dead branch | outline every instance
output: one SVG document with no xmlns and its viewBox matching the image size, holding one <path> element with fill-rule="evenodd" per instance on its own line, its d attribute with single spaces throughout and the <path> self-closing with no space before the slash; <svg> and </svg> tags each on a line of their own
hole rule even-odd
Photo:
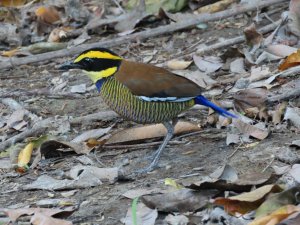
<svg viewBox="0 0 300 225">
<path fill-rule="evenodd" d="M 172 32 L 177 31 L 191 27 L 196 25 L 200 23 L 219 20 L 233 16 L 243 13 L 255 10 L 264 7 L 284 2 L 288 2 L 288 0 L 266 0 L 264 1 L 260 1 L 256 4 L 241 4 L 237 6 L 230 9 L 215 13 L 211 14 L 201 14 L 191 18 L 176 23 L 158 27 L 159 28 L 150 29 L 123 37 L 118 37 L 114 39 L 110 40 L 105 40 L 100 42 L 80 45 L 69 49 L 65 49 L 26 57 L 22 58 L 12 58 L 4 62 L 0 62 L 0 69 L 12 68 L 16 66 L 43 61 L 50 60 L 61 57 L 71 56 L 79 53 L 87 49 L 100 46 L 109 48 L 115 46 L 126 43 L 130 41 L 138 39 L 140 40 Z"/>
<path fill-rule="evenodd" d="M 102 111 L 97 113 L 91 114 L 84 116 L 78 117 L 71 119 L 70 118 L 70 123 L 73 124 L 84 123 L 88 123 L 99 120 L 106 121 L 108 121 L 116 118 L 119 117 L 118 114 L 113 111 Z"/>
<path fill-rule="evenodd" d="M 44 132 L 47 128 L 49 128 L 53 120 L 50 118 L 42 121 L 37 125 L 30 129 L 26 130 L 25 131 L 14 136 L 1 143 L 0 144 L 0 152 L 4 151 L 8 147 L 18 142 L 22 141 L 26 138 L 31 136 L 35 136 L 39 135 Z"/>
<path fill-rule="evenodd" d="M 287 77 L 298 75 L 300 74 L 300 66 L 294 66 L 296 67 L 292 67 L 284 71 L 278 73 L 277 76 L 282 78 Z"/>
<path fill-rule="evenodd" d="M 86 98 L 82 95 L 73 93 L 66 93 L 68 92 L 62 93 L 55 93 L 50 90 L 43 89 L 39 90 L 23 90 L 17 89 L 19 90 L 12 90 L 8 93 L 6 93 L 0 94 L 0 98 L 13 98 L 25 96 L 44 96 L 48 98 L 55 99 L 75 99 Z"/>
<path fill-rule="evenodd" d="M 111 24 L 115 24 L 115 23 L 119 22 L 125 18 L 121 16 L 120 16 L 116 18 L 103 19 L 95 18 L 88 23 L 86 27 L 87 31 L 95 29 L 99 27 L 101 27 L 105 25 Z"/>
<path fill-rule="evenodd" d="M 282 94 L 270 97 L 267 98 L 266 102 L 267 104 L 271 104 L 277 102 L 287 100 L 294 98 L 296 98 L 300 96 L 300 89 L 298 88 Z M 295 66 L 297 67 L 288 68 L 290 69 L 277 73 L 276 77 L 285 77 L 298 76 L 300 72 L 300 66 Z"/>
<path fill-rule="evenodd" d="M 0 144 L 0 152 L 5 150 L 9 146 L 21 141 L 22 141 L 26 138 L 32 136 L 37 136 L 45 132 L 47 130 L 46 129 L 58 127 L 58 124 L 61 124 L 64 119 L 48 118 L 37 122 L 31 129 L 25 130 L 25 131 L 14 136 L 1 143 Z M 119 116 L 115 112 L 111 111 L 104 111 L 84 116 L 78 117 L 70 119 L 69 120 L 71 124 L 86 123 L 99 120 L 107 121 L 115 118 Z"/>
<path fill-rule="evenodd" d="M 206 46 L 197 50 L 197 55 L 201 55 L 205 54 L 209 52 L 215 51 L 215 50 L 227 47 L 237 44 L 239 44 L 245 41 L 245 39 L 244 35 L 241 35 L 241 36 L 230 39 L 225 40 L 221 42 L 219 42 L 209 46 Z M 267 25 L 259 29 L 258 31 L 263 34 L 268 33 L 276 28 L 281 22 L 281 20 L 279 20 L 274 23 Z"/>
<path fill-rule="evenodd" d="M 266 100 L 267 104 L 269 104 L 281 101 L 288 100 L 299 97 L 300 95 L 300 89 L 296 89 L 289 91 L 282 94 L 266 98 L 268 99 Z"/>
</svg>

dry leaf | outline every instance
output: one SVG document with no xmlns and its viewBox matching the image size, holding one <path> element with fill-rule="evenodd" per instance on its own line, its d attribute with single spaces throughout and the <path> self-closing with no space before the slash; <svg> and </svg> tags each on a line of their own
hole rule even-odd
<svg viewBox="0 0 300 225">
<path fill-rule="evenodd" d="M 252 67 L 251 70 L 251 74 L 249 78 L 250 82 L 258 81 L 263 79 L 268 78 L 270 77 L 271 73 L 269 69 L 269 67 Z"/>
<path fill-rule="evenodd" d="M 246 72 L 244 66 L 245 68 L 244 62 L 244 58 L 238 58 L 236 59 L 230 63 L 230 71 L 233 73 L 237 73 L 239 74 L 244 73 Z"/>
<path fill-rule="evenodd" d="M 250 223 L 248 224 L 251 225 L 277 225 L 278 223 L 286 218 L 292 214 L 296 212 L 300 212 L 300 208 L 294 205 L 285 205 L 273 212 L 269 215 L 265 216 L 261 218 L 256 219 Z"/>
<path fill-rule="evenodd" d="M 76 26 L 79 27 L 83 26 L 83 25 L 87 24 L 88 20 L 92 17 L 96 17 L 96 19 L 101 20 L 101 16 L 100 19 L 96 14 L 90 14 L 90 13 L 87 7 L 88 5 L 90 6 L 89 8 L 90 10 L 92 5 L 93 6 L 97 7 L 97 5 L 102 5 L 100 4 L 93 4 L 89 5 L 85 4 L 79 0 L 69 0 L 64 2 L 66 3 L 63 5 L 65 10 L 65 13 L 68 17 L 69 21 L 73 21 L 76 22 Z"/>
<path fill-rule="evenodd" d="M 275 178 L 269 174 L 255 173 L 251 173 L 249 174 L 245 174 L 233 183 L 225 180 L 215 179 L 214 177 L 214 179 L 209 176 L 204 177 L 204 178 L 197 182 L 190 182 L 188 181 L 184 183 L 184 186 L 188 188 L 197 190 L 210 189 L 214 189 L 224 191 L 224 190 L 237 191 L 235 192 L 249 191 L 254 186 L 260 186 L 267 183 L 271 181 L 271 180 Z"/>
<path fill-rule="evenodd" d="M 217 169 L 212 173 L 208 176 L 213 179 L 225 180 L 232 183 L 238 180 L 238 176 L 236 170 L 232 167 L 229 165 L 227 164 Z"/>
<path fill-rule="evenodd" d="M 265 198 L 269 193 L 273 193 L 280 192 L 282 189 L 277 185 L 267 185 L 250 192 L 227 198 L 220 197 L 215 199 L 214 204 L 221 205 L 223 206 L 228 213 L 233 214 L 237 212 L 243 214 L 244 214 L 255 209 L 263 202 Z"/>
<path fill-rule="evenodd" d="M 27 144 L 24 149 L 21 150 L 18 157 L 18 167 L 22 167 L 27 166 L 30 161 L 32 153 L 34 147 L 34 143 L 32 142 L 31 142 Z"/>
<path fill-rule="evenodd" d="M 287 107 L 284 117 L 284 120 L 288 120 L 291 121 L 292 124 L 298 128 L 300 128 L 300 110 L 296 108 Z"/>
<path fill-rule="evenodd" d="M 166 192 L 168 191 L 157 188 L 153 188 L 155 189 L 149 189 L 151 190 L 145 189 L 131 189 L 127 191 L 123 194 L 121 195 L 123 196 L 130 199 L 134 199 L 134 198 L 146 195 L 161 193 L 168 193 Z"/>
<path fill-rule="evenodd" d="M 300 223 L 300 212 L 295 212 L 285 219 L 278 224 L 276 225 L 299 225 Z"/>
<path fill-rule="evenodd" d="M 64 155 L 63 154 L 63 153 L 67 153 L 71 151 L 73 151 L 77 153 L 78 154 L 86 154 L 90 152 L 93 148 L 87 147 L 89 146 L 85 143 L 69 142 L 54 140 L 48 140 L 41 144 L 40 149 L 39 149 L 41 154 L 46 158 L 51 158 Z"/>
<path fill-rule="evenodd" d="M 235 144 L 239 143 L 240 141 L 240 135 L 236 134 L 227 133 L 226 141 L 226 145 Z"/>
<path fill-rule="evenodd" d="M 82 179 L 86 179 L 91 176 L 95 177 L 99 179 L 103 182 L 107 182 L 113 183 L 117 181 L 118 177 L 119 170 L 117 167 L 109 168 L 100 168 L 93 166 L 87 166 L 77 165 L 79 166 L 74 166 L 70 171 L 70 177 L 74 179 L 75 180 Z"/>
<path fill-rule="evenodd" d="M 199 86 L 206 89 L 210 89 L 217 84 L 217 81 L 214 80 L 209 76 L 205 73 L 198 70 L 196 71 L 174 71 L 179 75 L 185 77 L 190 80 L 194 82 Z M 219 93 L 215 94 L 218 95 L 218 94 Z M 222 94 L 222 89 L 221 92 Z"/>
<path fill-rule="evenodd" d="M 64 27 L 59 27 L 61 28 L 57 28 L 53 29 L 49 35 L 48 40 L 48 42 L 59 42 L 64 39 L 67 38 L 67 32 L 70 30 Z"/>
<path fill-rule="evenodd" d="M 192 61 L 188 61 L 176 60 L 170 60 L 172 61 L 168 61 L 167 64 L 168 68 L 169 68 L 173 70 L 183 70 L 185 69 L 191 65 Z"/>
<path fill-rule="evenodd" d="M 175 22 L 183 21 L 184 20 L 196 18 L 194 17 L 196 16 L 190 13 L 181 13 L 181 12 L 173 14 L 174 13 L 170 13 L 166 11 L 162 8 L 160 8 L 159 11 L 159 17 L 162 18 L 166 18 L 170 19 Z"/>
<path fill-rule="evenodd" d="M 19 27 L 15 24 L 7 23 L 3 23 L 1 20 L 0 33 L 0 39 L 2 43 L 3 46 L 7 46 L 5 49 L 10 46 L 18 46 L 22 45 L 22 39 L 20 33 L 20 27 Z M 1 10 L 0 12 L 1 14 Z"/>
<path fill-rule="evenodd" d="M 42 175 L 36 180 L 29 184 L 22 186 L 23 191 L 24 190 L 51 190 L 49 191 L 62 190 L 73 189 L 88 188 L 98 186 L 102 184 L 102 182 L 99 178 L 94 175 L 90 173 L 85 173 L 81 174 L 76 174 L 78 175 L 75 180 L 67 179 L 62 179 L 58 180 L 46 175 Z"/>
<path fill-rule="evenodd" d="M 276 175 L 282 175 L 288 172 L 291 168 L 292 167 L 288 165 L 280 167 L 275 165 L 271 167 L 273 168 Z"/>
<path fill-rule="evenodd" d="M 246 40 L 247 44 L 254 49 L 251 51 L 253 51 L 259 48 L 263 40 L 263 35 L 256 30 L 256 27 L 254 23 L 252 23 L 252 24 L 244 29 L 244 33 Z"/>
<path fill-rule="evenodd" d="M 222 67 L 223 65 L 220 58 L 218 57 L 213 56 L 205 57 L 201 57 L 195 54 L 193 55 L 193 59 L 196 65 L 200 71 L 207 73 L 211 73 L 216 71 Z"/>
<path fill-rule="evenodd" d="M 279 44 L 271 44 L 273 45 L 268 45 L 266 49 L 266 51 L 274 55 L 284 58 L 288 56 L 297 51 L 297 48 L 291 47 L 287 45 Z"/>
<path fill-rule="evenodd" d="M 259 56 L 254 63 L 255 64 L 257 65 L 260 64 L 265 61 L 269 62 L 274 61 L 278 61 L 278 60 L 283 58 L 280 56 L 275 55 L 270 53 L 266 51 L 263 51 Z"/>
<path fill-rule="evenodd" d="M 40 43 L 36 43 L 22 48 L 19 50 L 26 51 L 32 54 L 39 54 L 47 52 L 54 51 L 66 48 L 67 44 L 68 43 L 56 43 L 42 42 L 38 42 Z"/>
<path fill-rule="evenodd" d="M 261 140 L 265 139 L 269 134 L 269 131 L 265 129 L 261 129 L 261 128 L 255 125 L 248 124 L 242 121 L 243 120 L 233 119 L 233 124 L 241 133 L 246 134 L 253 137 L 258 139 Z"/>
<path fill-rule="evenodd" d="M 300 140 L 294 140 L 291 144 L 291 146 L 294 146 L 300 148 Z"/>
<path fill-rule="evenodd" d="M 73 93 L 78 93 L 82 94 L 86 92 L 87 91 L 86 84 L 81 84 L 77 85 L 74 85 L 70 87 L 70 92 Z"/>
<path fill-rule="evenodd" d="M 197 13 L 213 13 L 218 12 L 224 10 L 231 4 L 237 1 L 233 0 L 222 0 L 215 3 L 211 4 L 210 4 L 206 6 L 202 7 L 197 10 Z"/>
<path fill-rule="evenodd" d="M 300 190 L 300 185 L 295 186 L 281 192 L 270 196 L 266 201 L 262 203 L 258 209 L 256 211 L 255 218 L 261 218 L 261 217 L 269 215 L 269 214 L 283 206 L 290 204 L 297 204 L 298 202 L 298 194 Z"/>
<path fill-rule="evenodd" d="M 39 21 L 49 24 L 52 24 L 60 20 L 60 17 L 59 13 L 54 6 L 41 6 L 35 10 L 35 13 Z"/>
<path fill-rule="evenodd" d="M 23 109 L 17 109 L 19 110 L 15 110 L 12 115 L 8 118 L 7 122 L 6 122 L 8 127 L 13 128 L 17 130 L 23 129 L 21 128 L 27 124 L 28 123 L 23 120 L 26 113 L 27 112 Z"/>
<path fill-rule="evenodd" d="M 281 104 L 277 105 L 276 109 L 272 116 L 272 120 L 273 124 L 277 125 L 278 124 L 282 121 L 283 115 L 285 111 L 287 106 L 287 102 L 282 102 Z"/>
<path fill-rule="evenodd" d="M 167 212 L 188 212 L 197 210 L 203 207 L 208 203 L 210 198 L 214 196 L 218 191 L 214 190 L 195 191 L 188 189 L 182 189 L 171 192 L 160 194 L 154 194 L 143 196 L 141 198 L 142 202 L 147 206 L 151 208 L 155 208 L 160 211 Z"/>
<path fill-rule="evenodd" d="M 300 183 L 300 164 L 294 164 L 289 172 L 290 175 L 294 178 L 297 183 Z"/>
<path fill-rule="evenodd" d="M 121 35 L 126 35 L 131 33 L 133 32 L 135 27 L 138 23 L 149 15 L 145 10 L 146 9 L 144 4 L 141 1 L 140 4 L 128 13 L 126 14 L 124 14 L 119 17 L 120 19 L 118 23 L 114 26 L 114 29 L 119 32 L 123 34 Z"/>
<path fill-rule="evenodd" d="M 165 221 L 168 225 L 188 225 L 189 221 L 188 217 L 187 217 L 183 215 L 176 215 L 168 214 L 170 215 L 166 216 Z"/>
<path fill-rule="evenodd" d="M 27 1 L 28 3 L 28 0 L 1 0 L 0 2 L 0 6 L 3 7 L 16 7 L 24 5 Z"/>
<path fill-rule="evenodd" d="M 163 0 L 165 1 L 157 0 L 145 0 L 146 8 L 147 13 L 152 14 L 157 14 L 160 8 L 162 8 L 166 11 L 175 13 L 180 11 L 186 6 L 188 1 L 186 0 Z M 125 7 L 132 10 L 132 9 L 136 8 L 137 4 L 140 0 L 128 0 L 125 6 L 127 6 Z"/>
<path fill-rule="evenodd" d="M 87 32 L 83 32 L 82 34 L 75 39 L 73 39 L 73 40 L 69 42 L 68 47 L 72 46 L 76 46 L 81 44 L 90 39 L 92 38 L 88 35 L 88 33 Z"/>
<path fill-rule="evenodd" d="M 170 186 L 174 187 L 174 188 L 179 190 L 183 188 L 183 186 L 177 183 L 174 179 L 168 178 L 167 177 L 164 181 L 164 182 L 166 186 Z"/>
<path fill-rule="evenodd" d="M 19 52 L 20 48 L 15 48 L 17 49 L 13 49 L 8 51 L 2 51 L 1 55 L 5 57 L 10 57 L 14 56 Z"/>
<path fill-rule="evenodd" d="M 236 108 L 244 112 L 245 112 L 249 109 L 254 107 L 258 107 L 259 108 L 263 106 L 265 101 L 266 101 L 268 92 L 267 90 L 260 88 L 257 88 L 253 89 L 248 89 L 237 92 L 233 97 L 234 98 L 234 102 L 233 103 Z"/>
<path fill-rule="evenodd" d="M 70 221 L 68 221 L 60 219 L 54 218 L 50 216 L 45 215 L 41 213 L 35 213 L 32 217 L 30 221 L 31 224 L 34 225 L 67 225 L 71 225 L 74 224 Z"/>
<path fill-rule="evenodd" d="M 74 208 L 73 207 L 69 207 L 64 209 L 59 209 L 41 208 L 28 208 L 10 209 L 3 209 L 4 213 L 10 218 L 12 222 L 15 222 L 20 216 L 25 215 L 32 215 L 36 213 L 40 213 L 47 216 L 52 216 L 56 215 L 58 218 L 58 215 L 64 215 L 63 212 L 69 215 L 70 215 L 74 212 Z"/>
<path fill-rule="evenodd" d="M 281 71 L 285 70 L 292 67 L 296 66 L 300 64 L 300 51 L 298 48 L 297 52 L 295 52 L 291 54 L 279 65 L 278 69 Z"/>
<path fill-rule="evenodd" d="M 291 0 L 289 6 L 289 16 L 288 14 L 289 21 L 288 26 L 291 32 L 298 37 L 300 37 L 300 15 L 300 4 L 298 0 Z"/>
<path fill-rule="evenodd" d="M 161 124 L 156 124 L 154 125 L 149 125 L 141 127 L 127 129 L 119 132 L 113 135 L 112 136 L 106 143 L 107 144 L 113 144 L 132 141 L 139 141 L 152 138 L 163 137 L 166 135 L 166 128 Z M 178 134 L 188 132 L 192 132 L 201 130 L 198 125 L 188 122 L 179 121 L 176 125 L 175 128 L 175 132 L 173 133 Z"/>
</svg>

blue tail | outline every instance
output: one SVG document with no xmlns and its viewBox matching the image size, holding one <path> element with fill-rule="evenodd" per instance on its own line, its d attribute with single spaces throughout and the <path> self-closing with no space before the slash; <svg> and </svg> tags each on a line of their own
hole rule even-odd
<svg viewBox="0 0 300 225">
<path fill-rule="evenodd" d="M 228 117 L 237 118 L 237 116 L 216 105 L 211 102 L 203 96 L 201 95 L 200 95 L 195 98 L 195 104 L 198 104 L 206 106 L 211 108 L 215 111 L 221 115 L 225 117 Z"/>
</svg>

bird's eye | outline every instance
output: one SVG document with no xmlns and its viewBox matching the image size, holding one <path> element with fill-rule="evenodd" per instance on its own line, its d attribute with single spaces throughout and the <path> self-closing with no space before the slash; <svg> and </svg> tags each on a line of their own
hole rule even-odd
<svg viewBox="0 0 300 225">
<path fill-rule="evenodd" d="M 93 62 L 92 61 L 92 59 L 90 58 L 85 58 L 84 60 L 89 63 Z"/>
<path fill-rule="evenodd" d="M 94 61 L 90 58 L 85 58 L 81 60 L 80 63 L 80 64 L 85 66 L 86 67 L 90 66 L 93 62 Z"/>
</svg>

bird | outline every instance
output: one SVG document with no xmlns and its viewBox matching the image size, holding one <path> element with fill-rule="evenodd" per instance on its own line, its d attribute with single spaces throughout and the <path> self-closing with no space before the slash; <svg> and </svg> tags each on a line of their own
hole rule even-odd
<svg viewBox="0 0 300 225">
<path fill-rule="evenodd" d="M 77 69 L 83 70 L 92 80 L 105 103 L 113 110 L 122 117 L 128 120 L 141 124 L 146 124 L 161 123 L 165 126 L 167 133 L 162 143 L 156 151 L 149 166 L 139 170 L 139 173 L 147 173 L 157 168 L 161 154 L 174 134 L 174 128 L 177 122 L 177 117 L 179 114 L 195 105 L 203 105 L 211 108 L 222 116 L 236 118 L 237 116 L 216 105 L 208 100 L 202 95 L 203 89 L 191 80 L 176 74 L 166 69 L 149 64 L 126 60 L 109 49 L 100 47 L 88 49 L 82 52 L 72 61 L 67 61 L 58 68 L 62 70 Z"/>
</svg>

